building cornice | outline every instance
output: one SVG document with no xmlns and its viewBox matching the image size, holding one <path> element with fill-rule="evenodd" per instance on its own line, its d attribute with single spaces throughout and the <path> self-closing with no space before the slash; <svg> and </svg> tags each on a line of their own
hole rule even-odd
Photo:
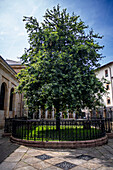
<svg viewBox="0 0 113 170">
<path fill-rule="evenodd" d="M 113 62 L 110 62 L 104 65 L 99 67 L 100 68 L 102 68 L 110 65 L 113 64 Z"/>
<path fill-rule="evenodd" d="M 6 69 L 13 77 L 13 78 L 17 80 L 18 79 L 14 76 L 17 74 L 6 61 L 0 56 L 0 65 Z"/>
</svg>

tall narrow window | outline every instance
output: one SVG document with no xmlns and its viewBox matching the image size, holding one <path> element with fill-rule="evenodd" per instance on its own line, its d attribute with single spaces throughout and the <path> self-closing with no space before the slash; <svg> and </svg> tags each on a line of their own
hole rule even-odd
<svg viewBox="0 0 113 170">
<path fill-rule="evenodd" d="M 108 70 L 106 68 L 105 73 L 105 77 L 108 77 Z"/>
<path fill-rule="evenodd" d="M 107 98 L 107 104 L 109 105 L 111 103 L 110 98 Z"/>
<path fill-rule="evenodd" d="M 5 83 L 2 83 L 1 88 L 0 101 L 0 110 L 4 110 L 4 106 L 5 94 Z"/>
<path fill-rule="evenodd" d="M 109 90 L 110 89 L 109 84 L 106 84 L 106 90 Z"/>
<path fill-rule="evenodd" d="M 14 89 L 12 87 L 10 94 L 10 102 L 9 111 L 12 111 L 13 101 L 13 95 Z"/>
</svg>

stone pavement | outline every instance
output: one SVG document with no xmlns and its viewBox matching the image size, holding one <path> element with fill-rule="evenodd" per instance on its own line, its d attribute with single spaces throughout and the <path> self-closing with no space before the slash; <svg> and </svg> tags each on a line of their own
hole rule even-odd
<svg viewBox="0 0 113 170">
<path fill-rule="evenodd" d="M 3 138 L 3 136 L 2 138 L 3 130 L 0 130 L 0 164 L 6 157 L 7 159 L 7 156 L 14 152 L 16 148 L 17 149 L 19 146 L 19 145 L 11 143 L 8 137 Z"/>
<path fill-rule="evenodd" d="M 0 159 L 1 163 L 0 166 L 0 170 L 41 170 L 39 169 L 46 170 L 69 170 L 67 169 L 74 170 L 88 170 L 86 169 L 92 170 L 96 170 L 94 169 L 101 170 L 113 170 L 113 139 L 109 139 L 108 145 L 104 145 L 99 147 L 90 148 L 66 149 L 43 149 L 27 147 L 20 145 L 15 144 L 10 142 L 8 138 L 2 138 L 0 135 Z M 0 133 L 1 135 L 1 130 Z"/>
</svg>

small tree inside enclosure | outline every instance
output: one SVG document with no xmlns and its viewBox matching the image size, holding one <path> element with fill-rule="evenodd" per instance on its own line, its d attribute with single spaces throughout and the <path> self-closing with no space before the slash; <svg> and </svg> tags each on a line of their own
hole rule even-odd
<svg viewBox="0 0 113 170">
<path fill-rule="evenodd" d="M 97 40 L 103 38 L 99 34 L 95 34 L 92 29 L 90 31 L 88 28 L 80 18 L 81 17 L 74 14 L 70 15 L 66 9 L 61 10 L 59 4 L 51 10 L 47 9 L 45 13 L 43 22 L 39 23 L 37 19 L 33 17 L 24 17 L 23 21 L 26 21 L 25 27 L 27 31 L 29 39 L 29 49 L 25 49 L 25 53 L 22 55 L 21 59 L 23 63 L 26 67 L 17 76 L 20 81 L 18 88 L 20 92 L 24 93 L 30 113 L 36 112 L 39 107 L 43 109 L 49 109 L 56 108 L 57 129 L 59 129 L 59 112 L 67 109 L 71 112 L 79 110 L 86 107 L 91 108 L 101 104 L 102 95 L 105 93 L 105 89 L 103 85 L 103 82 L 98 79 L 95 74 L 95 69 L 99 67 L 99 60 L 103 57 L 98 51 L 104 47 L 100 46 Z"/>
</svg>

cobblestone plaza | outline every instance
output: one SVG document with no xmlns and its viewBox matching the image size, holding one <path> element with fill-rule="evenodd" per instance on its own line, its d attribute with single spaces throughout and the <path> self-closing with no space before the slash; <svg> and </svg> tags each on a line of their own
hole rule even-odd
<svg viewBox="0 0 113 170">
<path fill-rule="evenodd" d="M 94 169 L 101 170 L 112 170 L 113 168 L 113 139 L 109 139 L 108 144 L 102 146 L 90 148 L 66 149 L 46 149 L 26 147 L 22 145 L 18 145 L 10 142 L 9 138 L 5 137 L 4 139 L 2 136 L 3 131 L 0 131 L 0 170 L 35 170 L 39 169 L 46 170 L 69 170 L 67 169 L 74 170 L 88 170 L 86 169 L 92 170 L 96 170 Z"/>
</svg>

